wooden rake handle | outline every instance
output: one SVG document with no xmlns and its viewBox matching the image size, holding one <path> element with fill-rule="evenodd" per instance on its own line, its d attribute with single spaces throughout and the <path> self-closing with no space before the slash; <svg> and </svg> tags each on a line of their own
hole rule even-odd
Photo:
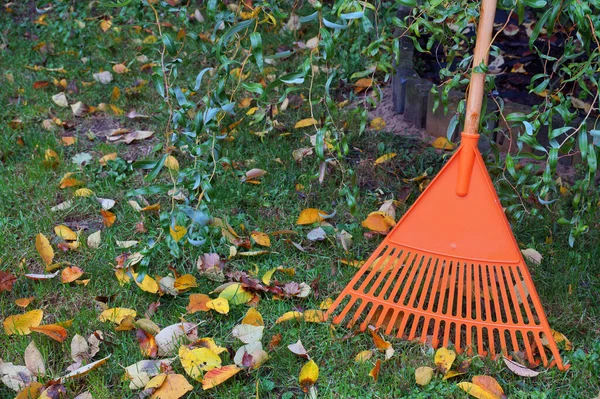
<svg viewBox="0 0 600 399">
<path fill-rule="evenodd" d="M 476 44 L 473 57 L 473 67 L 470 84 L 468 91 L 465 126 L 461 136 L 461 146 L 459 158 L 459 170 L 456 189 L 456 195 L 463 197 L 468 194 L 475 157 L 477 149 L 477 144 L 479 136 L 478 129 L 483 100 L 485 81 L 485 73 L 481 72 L 477 72 L 476 67 L 482 64 L 488 65 L 489 48 L 491 44 L 497 0 L 482 0 L 480 11 L 480 18 L 477 33 Z"/>
</svg>

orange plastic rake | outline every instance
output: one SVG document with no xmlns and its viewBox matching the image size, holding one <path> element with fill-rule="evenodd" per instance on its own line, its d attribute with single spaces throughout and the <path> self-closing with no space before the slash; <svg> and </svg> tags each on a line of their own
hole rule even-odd
<svg viewBox="0 0 600 399">
<path fill-rule="evenodd" d="M 408 339 L 431 340 L 433 347 L 454 345 L 457 350 L 477 351 L 481 356 L 518 353 L 531 363 L 567 369 L 562 361 L 534 285 L 477 146 L 479 136 L 477 132 L 484 88 L 485 74 L 473 71 L 470 84 L 465 125 L 460 147 L 419 198 L 360 269 L 326 313 L 327 317 L 334 316 L 333 323 L 338 324 L 349 318 L 348 327 L 359 323 L 362 331 L 370 324 L 385 329 L 385 333 Z M 473 65 L 487 64 L 496 4 L 496 0 L 483 0 Z M 549 358 L 545 346 L 549 349 L 553 358 Z"/>
</svg>

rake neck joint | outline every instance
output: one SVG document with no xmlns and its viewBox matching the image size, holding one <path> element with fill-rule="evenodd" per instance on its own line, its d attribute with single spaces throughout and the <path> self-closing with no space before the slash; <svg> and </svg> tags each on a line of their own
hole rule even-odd
<svg viewBox="0 0 600 399">
<path fill-rule="evenodd" d="M 476 155 L 478 150 L 477 144 L 480 135 L 476 133 L 475 134 L 464 132 L 461 135 L 461 141 L 459 159 L 459 166 L 456 193 L 458 196 L 463 197 L 468 194 Z"/>
</svg>

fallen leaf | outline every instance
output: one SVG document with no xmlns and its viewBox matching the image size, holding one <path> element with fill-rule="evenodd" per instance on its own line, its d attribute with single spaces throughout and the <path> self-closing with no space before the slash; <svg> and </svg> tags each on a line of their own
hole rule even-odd
<svg viewBox="0 0 600 399">
<path fill-rule="evenodd" d="M 110 227 L 115 223 L 116 219 L 116 215 L 113 213 L 109 211 L 102 209 L 100 212 L 103 219 L 103 222 L 105 226 Z"/>
<path fill-rule="evenodd" d="M 552 336 L 556 344 L 563 343 L 564 343 L 564 349 L 568 351 L 573 350 L 573 346 L 571 342 L 567 339 L 565 335 L 555 330 L 551 329 Z M 546 336 L 542 336 L 542 337 L 541 341 L 543 345 L 549 347 L 550 344 Z"/>
<path fill-rule="evenodd" d="M 110 17 L 106 17 L 109 19 L 101 19 L 100 22 L 100 27 L 103 32 L 107 32 L 112 26 L 112 22 L 110 19 Z"/>
<path fill-rule="evenodd" d="M 4 271 L 0 270 L 0 292 L 7 291 L 12 291 L 12 288 L 17 279 L 14 275 Z M 28 305 L 26 305 L 22 307 L 26 307 Z M 19 304 L 17 303 L 20 306 Z"/>
<path fill-rule="evenodd" d="M 87 188 L 79 188 L 81 189 L 77 189 L 73 194 L 74 197 L 85 197 L 83 198 L 89 197 L 94 195 L 94 193 L 91 189 Z"/>
<path fill-rule="evenodd" d="M 327 215 L 324 211 L 318 209 L 312 208 L 307 208 L 302 211 L 299 216 L 296 222 L 297 225 L 305 225 L 323 221 Z"/>
<path fill-rule="evenodd" d="M 415 380 L 418 385 L 422 386 L 426 386 L 431 380 L 433 376 L 434 370 L 433 368 L 425 366 L 421 367 L 420 367 L 415 370 Z"/>
<path fill-rule="evenodd" d="M 193 275 L 189 274 L 185 274 L 176 278 L 174 282 L 174 288 L 179 292 L 183 292 L 188 290 L 192 288 L 198 287 L 198 285 L 196 279 Z"/>
<path fill-rule="evenodd" d="M 102 322 L 110 321 L 116 324 L 120 324 L 126 316 L 130 316 L 135 317 L 137 314 L 135 310 L 127 308 L 117 307 L 115 308 L 110 308 L 103 311 L 100 315 L 98 319 Z"/>
<path fill-rule="evenodd" d="M 54 256 L 54 251 L 49 241 L 43 234 L 39 233 L 36 237 L 36 241 L 35 245 L 38 252 L 42 258 L 45 264 L 48 265 L 52 263 Z"/>
<path fill-rule="evenodd" d="M 468 382 L 462 382 L 457 384 L 458 387 L 472 396 L 478 399 L 500 399 L 500 397 L 496 395 L 475 384 Z"/>
<path fill-rule="evenodd" d="M 322 241 L 326 239 L 327 235 L 325 231 L 322 227 L 317 227 L 309 232 L 307 235 L 307 239 L 311 241 Z"/>
<path fill-rule="evenodd" d="M 232 332 L 232 335 L 247 344 L 253 342 L 260 341 L 263 334 L 264 326 L 258 326 L 246 324 L 240 324 L 235 326 Z"/>
<path fill-rule="evenodd" d="M 162 359 L 160 360 L 142 360 L 125 368 L 125 379 L 130 381 L 129 388 L 133 390 L 142 388 L 149 382 L 151 378 L 161 373 L 161 369 L 169 367 L 173 360 L 174 359 Z"/>
<path fill-rule="evenodd" d="M 370 128 L 377 131 L 381 130 L 386 127 L 386 123 L 384 119 L 380 117 L 377 117 L 370 121 Z"/>
<path fill-rule="evenodd" d="M 173 239 L 177 242 L 181 240 L 186 234 L 188 229 L 183 226 L 174 225 L 176 226 L 170 226 L 170 234 Z"/>
<path fill-rule="evenodd" d="M 325 322 L 326 320 L 324 313 L 322 310 L 310 309 L 303 311 L 303 318 L 305 322 L 320 323 Z"/>
<path fill-rule="evenodd" d="M 365 350 L 360 352 L 355 356 L 354 361 L 358 363 L 363 363 L 372 358 L 373 354 L 373 351 L 369 350 Z"/>
<path fill-rule="evenodd" d="M 76 266 L 71 266 L 62 270 L 61 275 L 61 281 L 63 284 L 67 284 L 72 282 L 80 278 L 84 273 L 84 271 L 80 268 Z"/>
<path fill-rule="evenodd" d="M 388 161 L 392 159 L 398 155 L 395 153 L 388 153 L 386 154 L 385 154 L 376 159 L 374 163 L 375 165 L 379 165 Z"/>
<path fill-rule="evenodd" d="M 99 163 L 104 166 L 106 166 L 108 161 L 115 161 L 118 155 L 115 151 L 114 153 L 110 153 L 105 155 L 99 159 Z"/>
<path fill-rule="evenodd" d="M 379 359 L 377 359 L 375 366 L 371 370 L 369 374 L 373 379 L 375 383 L 377 381 L 381 366 L 381 360 Z"/>
<path fill-rule="evenodd" d="M 226 287 L 218 296 L 227 300 L 229 304 L 233 305 L 237 305 L 244 304 L 248 302 L 253 298 L 253 294 L 245 289 L 240 283 L 233 283 Z"/>
<path fill-rule="evenodd" d="M 307 359 L 310 359 L 308 353 L 304 347 L 300 339 L 296 343 L 292 344 L 290 344 L 287 346 L 290 351 L 295 354 L 301 357 L 303 357 Z"/>
<path fill-rule="evenodd" d="M 172 355 L 177 352 L 177 350 L 182 342 L 192 342 L 197 340 L 197 327 L 194 323 L 185 322 L 181 323 L 177 323 L 163 328 L 155 337 L 156 344 L 158 345 L 158 356 L 160 357 Z"/>
<path fill-rule="evenodd" d="M 383 234 L 387 234 L 390 230 L 396 223 L 394 219 L 389 215 L 385 213 L 380 211 L 371 212 L 367 218 L 361 223 L 362 226 L 372 231 Z"/>
<path fill-rule="evenodd" d="M 68 335 L 66 328 L 61 325 L 57 324 L 51 324 L 47 325 L 41 325 L 37 327 L 30 327 L 31 331 L 43 334 L 58 342 L 64 342 Z"/>
<path fill-rule="evenodd" d="M 52 96 L 52 99 L 54 103 L 60 107 L 62 107 L 64 108 L 69 106 L 68 101 L 64 92 L 62 92 Z"/>
<path fill-rule="evenodd" d="M 56 273 L 50 274 L 25 274 L 25 278 L 26 277 L 33 280 L 46 280 L 55 278 L 61 272 L 59 271 L 54 272 Z"/>
<path fill-rule="evenodd" d="M 308 361 L 302 368 L 299 377 L 299 382 L 302 389 L 306 394 L 309 390 L 316 382 L 318 378 L 319 373 L 319 369 L 316 363 L 312 360 Z"/>
<path fill-rule="evenodd" d="M 147 274 L 144 275 L 140 282 L 138 276 L 140 275 L 137 273 L 132 273 L 133 278 L 136 285 L 141 289 L 146 292 L 155 294 L 159 292 L 159 286 L 155 279 L 151 277 Z"/>
<path fill-rule="evenodd" d="M 242 320 L 242 324 L 257 326 L 264 326 L 264 321 L 261 314 L 253 307 L 251 307 L 246 314 Z"/>
<path fill-rule="evenodd" d="M 207 390 L 212 388 L 222 383 L 237 374 L 241 369 L 234 365 L 228 365 L 222 367 L 213 369 L 206 373 L 202 381 L 203 390 Z"/>
<path fill-rule="evenodd" d="M 202 381 L 203 377 L 203 373 L 213 369 L 221 367 L 221 360 L 219 356 L 211 350 L 207 348 L 196 348 L 191 350 L 184 345 L 179 348 L 179 358 L 186 373 L 192 378 L 197 381 Z"/>
<path fill-rule="evenodd" d="M 100 204 L 103 209 L 107 211 L 114 207 L 114 206 L 116 203 L 116 201 L 111 199 L 101 198 L 96 198 L 97 200 Z"/>
<path fill-rule="evenodd" d="M 106 84 L 110 83 L 113 79 L 113 77 L 110 71 L 101 71 L 103 72 L 95 73 L 93 75 L 93 79 L 98 82 L 102 84 Z"/>
<path fill-rule="evenodd" d="M 0 376 L 3 383 L 9 388 L 13 390 L 18 392 L 20 391 L 31 383 L 35 381 L 35 377 L 31 371 L 27 367 L 23 366 L 15 365 L 9 362 L 6 363 L 0 362 Z"/>
<path fill-rule="evenodd" d="M 39 310 L 33 310 L 26 313 L 17 315 L 13 315 L 6 317 L 3 323 L 5 332 L 8 335 L 27 335 L 31 333 L 31 327 L 35 327 L 39 326 L 43 317 L 43 311 L 38 309 Z"/>
<path fill-rule="evenodd" d="M 311 126 L 318 126 L 318 121 L 313 118 L 305 118 L 307 119 L 303 119 L 297 122 L 294 127 L 297 129 L 303 128 Z"/>
<path fill-rule="evenodd" d="M 189 303 L 186 308 L 187 312 L 191 314 L 201 311 L 206 312 L 211 309 L 206 304 L 212 300 L 208 295 L 202 294 L 192 294 L 189 298 Z"/>
<path fill-rule="evenodd" d="M 533 263 L 537 265 L 539 265 L 541 262 L 543 258 L 541 254 L 536 250 L 531 248 L 528 248 L 521 251 L 526 260 L 528 260 Z"/>
<path fill-rule="evenodd" d="M 118 74 L 123 74 L 129 72 L 129 68 L 127 68 L 124 64 L 120 63 L 120 64 L 113 65 L 112 69 L 113 69 L 114 72 Z"/>
<path fill-rule="evenodd" d="M 99 230 L 89 235 L 87 239 L 87 243 L 88 247 L 96 249 L 100 246 L 101 240 L 101 231 Z"/>
<path fill-rule="evenodd" d="M 538 376 L 540 373 L 536 371 L 530 369 L 518 363 L 506 358 L 507 357 L 503 357 L 503 360 L 507 367 L 515 374 L 524 377 L 529 377 L 529 378 Z"/>
<path fill-rule="evenodd" d="M 45 364 L 41 353 L 37 347 L 34 341 L 31 341 L 25 350 L 24 355 L 24 359 L 26 367 L 36 376 L 44 376 L 46 372 Z"/>
<path fill-rule="evenodd" d="M 369 78 L 362 78 L 355 82 L 355 93 L 358 93 L 365 90 L 365 89 L 370 88 L 373 84 L 373 80 Z"/>
<path fill-rule="evenodd" d="M 296 311 L 291 311 L 285 313 L 277 319 L 275 323 L 277 324 L 291 320 L 303 320 L 303 313 Z"/>
<path fill-rule="evenodd" d="M 493 378 L 489 376 L 483 375 L 477 375 L 472 378 L 473 383 L 496 397 L 500 398 L 505 399 L 506 397 L 502 388 L 497 381 Z"/>
<path fill-rule="evenodd" d="M 254 231 L 251 235 L 252 239 L 259 245 L 266 247 L 270 247 L 271 244 L 269 236 L 265 233 L 264 232 Z"/>
<path fill-rule="evenodd" d="M 36 381 L 32 381 L 21 390 L 19 392 L 15 399 L 34 399 L 39 398 L 40 393 L 44 386 L 44 385 Z"/>
<path fill-rule="evenodd" d="M 88 364 L 73 371 L 60 378 L 58 381 L 61 382 L 66 381 L 64 380 L 79 378 L 86 375 L 90 372 L 96 369 L 106 363 L 111 356 L 111 355 L 104 358 Z"/>
<path fill-rule="evenodd" d="M 25 298 L 20 298 L 15 300 L 15 304 L 20 307 L 25 308 L 36 298 L 34 297 L 29 297 Z M 1 277 L 0 279 L 0 287 L 1 285 Z M 0 276 L 2 273 L 3 272 L 0 272 Z"/>
<path fill-rule="evenodd" d="M 433 148 L 444 150 L 452 150 L 456 148 L 456 145 L 452 143 L 445 137 L 437 137 L 431 144 Z"/>
<path fill-rule="evenodd" d="M 456 358 L 456 353 L 452 350 L 442 347 L 437 350 L 435 354 L 434 361 L 436 365 L 438 370 L 443 374 L 447 373 L 450 369 L 453 363 Z"/>
</svg>

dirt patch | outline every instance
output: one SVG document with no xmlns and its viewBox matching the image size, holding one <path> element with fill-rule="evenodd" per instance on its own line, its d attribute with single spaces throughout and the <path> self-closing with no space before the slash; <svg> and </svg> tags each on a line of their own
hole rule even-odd
<svg viewBox="0 0 600 399">
<path fill-rule="evenodd" d="M 74 231 L 85 230 L 93 232 L 104 229 L 104 225 L 101 217 L 97 216 L 78 214 L 74 214 L 66 216 L 62 223 Z"/>
</svg>

